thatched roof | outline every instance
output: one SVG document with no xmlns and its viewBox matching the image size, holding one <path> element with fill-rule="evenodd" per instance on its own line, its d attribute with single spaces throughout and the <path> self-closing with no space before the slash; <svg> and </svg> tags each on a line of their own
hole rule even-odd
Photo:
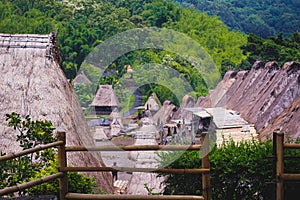
<svg viewBox="0 0 300 200">
<path fill-rule="evenodd" d="M 147 110 L 154 111 L 158 111 L 160 108 L 161 107 L 161 103 L 158 98 L 156 94 L 154 93 L 152 93 L 149 97 L 145 104 L 145 106 L 144 106 L 146 110 L 149 109 Z"/>
<path fill-rule="evenodd" d="M 83 71 L 80 71 L 77 76 L 76 76 L 72 82 L 73 85 L 75 86 L 79 84 L 90 84 L 92 83 L 89 79 L 85 74 Z"/>
<path fill-rule="evenodd" d="M 89 130 L 79 103 L 75 94 L 72 89 L 59 65 L 59 52 L 57 47 L 55 34 L 45 35 L 22 35 L 0 34 L 0 131 L 0 149 L 6 152 L 14 152 L 20 150 L 16 137 L 18 133 L 12 128 L 7 127 L 7 123 L 5 120 L 5 114 L 15 112 L 25 115 L 30 115 L 33 120 L 51 120 L 57 130 L 62 130 L 67 132 L 67 145 L 86 145 L 93 144 L 93 141 L 89 134 Z M 102 166 L 103 164 L 100 156 L 95 157 L 88 153 L 78 153 L 68 157 L 68 164 L 75 166 Z M 111 177 L 110 173 L 93 173 L 99 182 L 101 187 L 106 191 L 111 192 L 112 188 Z"/>
<path fill-rule="evenodd" d="M 116 96 L 112 87 L 112 85 L 100 85 L 98 90 L 96 94 L 92 103 L 91 102 L 91 106 L 100 107 L 115 107 L 119 108 L 120 106 L 119 102 Z"/>
<path fill-rule="evenodd" d="M 276 120 L 276 128 L 283 132 L 289 133 L 289 136 L 296 138 L 300 135 L 300 128 L 298 118 L 291 118 L 290 115 L 297 116 L 291 112 L 295 107 L 292 106 L 300 96 L 300 81 L 300 62 L 287 62 L 281 67 L 274 61 L 265 63 L 261 61 L 256 61 L 251 70 L 236 72 L 230 71 L 226 73 L 222 80 L 214 90 L 207 95 L 205 99 L 201 99 L 198 103 L 198 107 L 224 107 L 227 109 L 238 111 L 243 118 L 252 124 L 255 124 L 256 129 L 261 132 L 260 136 L 265 136 L 268 134 L 272 134 L 275 127 L 275 118 Z M 291 119 L 296 119 L 296 121 L 291 123 L 287 123 L 289 117 Z M 262 132 L 262 130 L 266 130 L 270 132 Z"/>
<path fill-rule="evenodd" d="M 189 112 L 185 111 L 185 108 L 193 108 L 195 105 L 195 99 L 189 94 L 188 94 L 184 96 L 181 102 L 180 106 L 174 115 L 173 114 L 172 120 L 180 120 L 191 121 L 192 119 L 192 114 Z"/>
<path fill-rule="evenodd" d="M 153 117 L 153 121 L 156 123 L 164 124 L 169 123 L 172 118 L 174 114 L 177 110 L 177 108 L 174 103 L 168 100 L 166 100 L 160 109 L 155 113 Z"/>
</svg>

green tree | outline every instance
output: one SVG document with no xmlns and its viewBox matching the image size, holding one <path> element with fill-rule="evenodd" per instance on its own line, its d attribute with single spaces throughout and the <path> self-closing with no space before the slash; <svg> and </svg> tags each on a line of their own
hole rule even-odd
<svg viewBox="0 0 300 200">
<path fill-rule="evenodd" d="M 236 0 L 214 0 L 210 1 L 206 0 L 173 0 L 183 7 L 196 9 L 202 12 L 205 12 L 211 16 L 216 16 L 232 29 L 240 31 L 244 33 L 252 33 L 264 38 L 277 35 L 281 32 L 284 33 L 284 37 L 291 36 L 293 32 L 299 31 L 299 10 L 297 9 L 300 3 L 295 3 L 295 0 L 277 0 L 273 1 L 269 0 L 258 1 L 246 0 L 242 1 Z"/>
<path fill-rule="evenodd" d="M 55 153 L 54 149 L 48 149 L 32 154 L 18 158 L 0 163 L 1 168 L 2 172 L 0 176 L 0 188 L 8 187 L 13 186 L 17 184 L 29 181 L 32 176 L 43 168 L 49 166 L 49 162 L 54 159 Z M 55 139 L 52 132 L 53 132 L 54 128 L 50 121 L 45 121 L 39 120 L 33 121 L 29 116 L 21 117 L 20 114 L 14 112 L 10 114 L 6 114 L 6 121 L 8 121 L 8 126 L 13 128 L 19 132 L 17 136 L 17 140 L 23 150 L 31 148 L 41 144 L 45 144 L 53 142 Z M 22 194 L 26 194 L 26 190 L 19 193 Z M 5 153 L 1 151 L 1 155 L 5 155 Z"/>
<path fill-rule="evenodd" d="M 245 53 L 249 55 L 245 64 L 249 69 L 256 60 L 269 61 L 276 61 L 280 64 L 278 65 L 282 65 L 286 62 L 293 61 L 299 61 L 299 57 L 300 53 L 299 49 L 300 45 L 299 37 L 299 33 L 295 33 L 290 37 L 285 39 L 281 33 L 275 37 L 270 37 L 267 39 L 263 39 L 255 35 L 251 34 L 248 35 L 248 43 L 242 47 Z"/>
<path fill-rule="evenodd" d="M 90 84 L 85 84 L 79 83 L 81 84 L 77 84 L 73 87 L 75 92 L 77 95 L 80 105 L 84 108 L 88 108 L 89 106 L 92 102 L 94 98 L 95 93 L 94 93 L 92 89 L 92 85 Z"/>
</svg>

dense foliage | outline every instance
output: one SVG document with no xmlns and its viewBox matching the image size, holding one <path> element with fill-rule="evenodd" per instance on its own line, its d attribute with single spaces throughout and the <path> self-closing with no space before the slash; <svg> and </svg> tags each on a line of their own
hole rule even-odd
<svg viewBox="0 0 300 200">
<path fill-rule="evenodd" d="M 53 149 L 47 149 L 11 160 L 0 162 L 1 173 L 0 176 L 0 188 L 3 188 L 13 186 L 50 175 L 56 173 L 58 169 L 57 156 L 56 157 L 57 152 Z M 17 113 L 14 112 L 10 114 L 6 114 L 6 119 L 8 122 L 8 126 L 18 130 L 17 140 L 19 143 L 22 150 L 32 148 L 38 145 L 47 144 L 56 141 L 53 133 L 54 127 L 51 121 L 43 120 L 32 120 L 28 115 L 24 117 Z M 89 178 L 76 172 L 68 173 L 69 187 L 69 191 L 91 193 L 96 185 L 94 178 Z M 19 192 L 20 195 L 31 194 L 36 194 L 40 195 L 49 194 L 58 194 L 58 180 L 55 180 L 29 189 L 29 190 Z M 6 154 L 0 150 L 1 156 Z"/>
<path fill-rule="evenodd" d="M 42 151 L 8 161 L 0 163 L 1 167 L 0 182 L 0 187 L 2 188 L 12 186 L 24 182 L 28 181 L 35 173 L 39 171 L 45 166 L 49 166 L 49 161 L 54 159 L 55 153 L 53 149 L 51 149 Z M 54 138 L 52 134 L 54 127 L 50 121 L 43 121 L 39 120 L 33 121 L 28 115 L 23 118 L 18 114 L 14 112 L 6 115 L 6 119 L 8 122 L 8 126 L 12 127 L 20 133 L 17 136 L 17 140 L 19 143 L 22 150 L 28 149 L 36 146 L 40 144 L 45 144 L 53 142 Z M 2 156 L 6 153 L 1 152 Z"/>
<path fill-rule="evenodd" d="M 295 61 L 299 62 L 300 54 L 300 33 L 296 32 L 293 35 L 285 39 L 282 34 L 275 36 L 270 37 L 267 39 L 263 39 L 253 34 L 248 34 L 248 41 L 247 45 L 243 46 L 244 52 L 249 54 L 248 58 L 241 67 L 249 68 L 256 60 L 269 61 L 277 61 L 281 67 L 285 62 Z"/>
<path fill-rule="evenodd" d="M 245 200 L 252 199 L 273 199 L 275 192 L 275 178 L 273 174 L 274 167 L 272 159 L 267 158 L 272 156 L 272 141 L 267 141 L 263 142 L 259 141 L 245 141 L 238 144 L 231 140 L 231 141 L 225 143 L 220 147 L 213 147 L 209 155 L 211 171 L 212 199 L 219 199 Z M 202 194 L 201 189 L 202 180 L 201 175 L 190 174 L 183 174 L 181 175 L 175 174 L 165 175 L 166 178 L 164 183 L 166 184 L 165 194 Z M 179 159 L 173 159 L 178 157 L 178 152 L 160 153 L 161 165 L 164 166 L 171 161 L 176 160 L 166 167 L 171 168 L 201 168 L 201 162 L 200 153 L 197 151 L 190 151 L 181 155 Z M 285 182 L 285 189 L 286 199 L 294 199 L 297 192 L 298 183 Z M 299 173 L 300 165 L 296 160 L 285 160 L 285 172 L 290 173 Z M 296 150 L 285 151 L 285 156 L 300 156 L 300 152 Z"/>
<path fill-rule="evenodd" d="M 286 36 L 291 36 L 295 32 L 299 32 L 300 28 L 299 10 L 300 2 L 297 0 L 265 0 L 261 1 L 245 0 L 241 1 L 237 0 L 175 0 L 175 2 L 179 2 L 184 7 L 193 7 L 210 15 L 216 15 L 227 25 L 233 29 L 241 31 L 245 33 L 252 33 L 261 37 L 266 38 L 269 36 L 274 36 L 282 33 Z"/>
<path fill-rule="evenodd" d="M 255 14 L 250 14 L 254 10 L 268 10 L 259 14 L 274 12 L 278 15 L 265 16 L 264 20 L 271 20 L 280 27 L 289 23 L 294 25 L 286 29 L 290 32 L 290 38 L 284 38 L 287 32 L 283 30 L 283 34 L 267 39 L 263 39 L 254 35 L 247 36 L 237 31 L 232 31 L 218 18 L 192 8 L 184 9 L 178 6 L 173 1 L 151 0 L 142 1 L 138 0 L 66 0 L 62 1 L 52 0 L 2 0 L 0 7 L 0 32 L 7 33 L 32 33 L 47 34 L 52 31 L 56 32 L 62 60 L 61 65 L 67 77 L 72 80 L 77 74 L 79 70 L 84 70 L 93 83 L 93 92 L 97 90 L 98 83 L 117 85 L 127 71 L 123 66 L 130 65 L 135 69 L 145 64 L 152 63 L 166 65 L 176 70 L 187 80 L 194 90 L 193 95 L 197 97 L 207 94 L 208 90 L 206 82 L 195 67 L 195 63 L 188 61 L 184 56 L 162 49 L 147 49 L 133 50 L 119 57 L 108 66 L 103 66 L 107 69 L 105 75 L 99 80 L 99 70 L 83 67 L 84 60 L 96 46 L 102 44 L 113 36 L 124 31 L 136 28 L 154 27 L 170 29 L 184 34 L 200 44 L 211 57 L 222 75 L 229 69 L 250 68 L 256 59 L 265 60 L 275 60 L 282 62 L 299 59 L 299 34 L 295 33 L 299 24 L 296 17 L 299 9 L 289 10 L 300 4 L 295 1 L 273 2 L 267 0 L 262 3 L 254 3 L 250 1 L 221 1 L 197 1 L 179 1 L 187 7 L 194 3 L 196 8 L 200 7 L 204 9 L 214 7 L 216 11 L 223 12 L 228 14 L 233 13 L 239 17 L 236 21 L 244 24 L 253 30 L 270 32 L 270 30 L 260 23 L 262 20 Z M 175 98 L 174 92 L 159 84 L 146 85 L 142 87 L 143 95 L 148 95 L 153 92 L 159 93 L 159 97 L 161 102 L 167 99 L 171 99 L 178 104 L 182 100 Z M 90 103 L 92 94 L 86 92 L 80 95 L 84 107 Z M 218 9 L 221 5 L 235 10 L 229 13 L 222 9 Z M 182 49 L 189 48 L 182 43 L 175 48 Z M 147 72 L 142 78 L 148 79 Z M 81 87 L 76 89 L 81 91 L 85 89 Z M 127 40 L 118 42 L 126 44 Z M 109 49 L 104 54 L 110 54 Z M 181 39 L 174 40 L 175 43 Z"/>
<path fill-rule="evenodd" d="M 95 178 L 89 178 L 83 175 L 76 172 L 68 172 L 68 191 L 71 192 L 87 194 L 93 193 L 95 188 L 97 185 L 95 181 Z M 41 195 L 54 194 L 58 196 L 59 196 L 59 181 L 60 180 L 56 179 L 55 180 L 39 185 L 33 187 L 28 189 L 29 194 L 36 195 Z M 57 173 L 58 169 L 58 167 L 57 169 L 58 163 L 57 159 L 50 161 L 50 165 L 45 167 L 41 170 L 35 173 L 29 180 L 34 180 Z"/>
<path fill-rule="evenodd" d="M 48 33 L 51 31 L 57 31 L 58 40 L 60 48 L 62 60 L 62 67 L 67 77 L 73 79 L 76 75 L 83 61 L 93 48 L 115 34 L 135 28 L 140 28 L 153 26 L 169 28 L 186 34 L 203 46 L 213 58 L 219 70 L 228 65 L 232 68 L 237 67 L 246 58 L 240 48 L 242 45 L 246 44 L 247 40 L 241 33 L 228 31 L 227 27 L 218 19 L 204 14 L 200 14 L 196 11 L 179 8 L 172 2 L 156 0 L 144 1 L 131 0 L 129 1 L 98 1 L 92 0 L 80 1 L 72 0 L 59 2 L 54 0 L 44 0 L 40 1 L 26 0 L 4 0 L 1 6 L 0 27 L 0 32 L 9 33 Z M 147 49 L 132 51 L 121 57 L 108 67 L 116 72 L 113 77 L 107 78 L 101 82 L 115 85 L 124 73 L 124 65 L 130 65 L 134 68 L 145 63 L 155 63 L 162 64 L 163 60 L 166 56 L 171 56 L 174 61 L 172 65 L 179 71 L 185 75 L 191 83 L 197 93 L 197 96 L 206 94 L 207 90 L 203 81 L 200 77 L 194 75 L 193 65 L 180 56 L 163 50 Z"/>
</svg>

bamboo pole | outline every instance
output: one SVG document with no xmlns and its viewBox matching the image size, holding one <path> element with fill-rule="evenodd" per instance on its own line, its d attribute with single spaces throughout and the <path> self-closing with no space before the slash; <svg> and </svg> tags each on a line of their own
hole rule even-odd
<svg viewBox="0 0 300 200">
<path fill-rule="evenodd" d="M 207 169 L 211 168 L 210 167 L 209 156 L 209 145 L 210 143 L 209 138 L 209 134 L 203 133 L 201 136 L 201 144 L 203 145 L 202 154 L 202 168 Z M 204 200 L 209 200 L 211 199 L 211 195 L 210 178 L 210 173 L 208 172 L 209 173 L 204 173 L 202 176 L 202 183 L 203 197 L 206 199 Z"/>
<path fill-rule="evenodd" d="M 277 152 L 277 132 L 273 132 L 273 140 L 272 157 L 273 157 L 272 164 L 272 168 L 273 176 L 274 180 L 277 180 Z M 277 184 L 273 184 L 272 186 L 272 190 L 273 188 L 275 192 L 277 189 Z M 277 198 L 276 197 L 276 192 L 273 194 L 272 195 L 273 199 Z"/>
<path fill-rule="evenodd" d="M 63 141 L 63 145 L 62 143 L 58 148 L 58 162 L 59 166 L 58 171 L 63 173 L 63 175 L 59 180 L 59 190 L 60 200 L 66 200 L 66 198 L 65 197 L 68 192 L 68 187 L 67 172 L 64 170 L 67 166 L 67 161 L 65 148 L 66 140 L 66 133 L 64 132 L 58 132 L 58 140 L 59 140 Z"/>
<path fill-rule="evenodd" d="M 206 199 L 202 196 L 196 196 L 176 195 L 170 195 L 166 196 L 158 195 L 115 195 L 107 194 L 103 195 L 91 194 L 83 194 L 73 193 L 69 193 L 66 195 L 66 199 L 70 199 L 87 200 L 93 199 L 94 200 L 128 200 L 126 199 L 135 200 L 193 200 L 191 199 L 200 200 L 204 200 Z"/>
<path fill-rule="evenodd" d="M 61 172 L 58 172 L 58 173 L 48 176 L 38 179 L 25 183 L 10 187 L 5 188 L 0 190 L 0 196 L 9 194 L 26 189 L 36 185 L 38 185 L 61 177 L 65 175 Z"/>
<path fill-rule="evenodd" d="M 282 176 L 284 171 L 283 152 L 284 134 L 282 133 L 277 133 L 276 142 L 277 147 L 276 150 L 277 157 L 276 164 L 276 179 L 277 183 L 276 194 L 276 200 L 283 200 L 284 198 L 283 184 L 283 180 Z"/>
<path fill-rule="evenodd" d="M 210 169 L 178 169 L 158 168 L 138 168 L 118 167 L 114 167 L 116 168 L 108 167 L 67 167 L 62 170 L 62 171 L 69 172 L 73 171 L 80 172 L 88 172 L 107 171 L 112 171 L 131 172 L 136 172 L 155 173 L 165 173 L 180 174 L 184 174 L 203 173 L 209 173 L 210 171 Z"/>
<path fill-rule="evenodd" d="M 60 145 L 64 143 L 62 141 L 58 141 L 56 142 L 55 142 L 43 145 L 39 145 L 33 148 L 27 149 L 20 152 L 15 153 L 11 153 L 0 157 L 0 162 L 3 161 L 5 161 L 20 157 L 25 155 L 33 153 L 46 149 L 55 147 Z"/>
<path fill-rule="evenodd" d="M 300 144 L 298 144 L 286 143 L 285 145 L 284 143 L 284 148 L 298 149 L 300 149 Z"/>
<path fill-rule="evenodd" d="M 170 151 L 176 151 L 195 150 L 199 150 L 201 149 L 201 145 L 138 145 L 118 146 L 113 146 L 109 145 L 111 146 L 92 146 L 88 147 L 80 146 L 70 146 L 66 147 L 66 151 L 68 152 L 75 151 L 151 151 L 155 150 Z"/>
<path fill-rule="evenodd" d="M 300 174 L 293 174 L 283 173 L 281 177 L 283 180 L 287 180 L 298 181 L 300 180 Z"/>
</svg>

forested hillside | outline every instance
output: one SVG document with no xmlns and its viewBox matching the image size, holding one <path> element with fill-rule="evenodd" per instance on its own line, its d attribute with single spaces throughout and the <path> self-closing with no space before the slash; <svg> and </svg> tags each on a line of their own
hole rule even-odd
<svg viewBox="0 0 300 200">
<path fill-rule="evenodd" d="M 51 0 L 2 0 L 0 6 L 0 33 L 42 33 L 57 32 L 61 58 L 61 65 L 67 77 L 72 80 L 76 75 L 86 57 L 97 45 L 101 44 L 115 34 L 136 28 L 154 27 L 165 28 L 183 33 L 201 45 L 212 58 L 222 75 L 229 69 L 250 68 L 256 59 L 261 59 L 266 61 L 275 60 L 281 63 L 292 60 L 298 61 L 300 53 L 300 33 L 293 33 L 298 23 L 289 19 L 295 25 L 283 34 L 292 36 L 285 39 L 282 34 L 271 38 L 263 39 L 255 35 L 246 35 L 238 31 L 230 31 L 226 25 L 215 16 L 211 16 L 193 9 L 184 9 L 170 1 L 154 0 L 147 0 L 143 1 L 137 0 L 65 0 L 61 1 Z M 165 50 L 151 49 L 143 49 L 130 52 L 117 59 L 108 67 L 115 72 L 113 76 L 102 78 L 99 82 L 115 85 L 126 71 L 123 66 L 130 65 L 134 68 L 147 63 L 154 63 L 166 65 L 173 68 L 184 76 L 189 82 L 195 92 L 195 96 L 205 95 L 208 90 L 200 74 L 194 69 L 193 65 L 180 55 Z M 145 94 L 156 92 L 162 102 L 172 94 L 168 89 L 155 85 L 146 85 L 143 89 Z M 95 80 L 95 70 L 86 68 L 94 73 L 86 73 L 98 86 L 98 80 Z M 290 5 L 299 5 L 295 2 L 290 1 Z M 207 1 L 208 6 L 213 1 Z M 266 5 L 270 1 L 265 1 Z"/>
<path fill-rule="evenodd" d="M 285 36 L 290 36 L 294 32 L 300 31 L 300 12 L 299 8 L 300 4 L 300 0 L 263 0 L 259 1 L 247 0 L 175 0 L 175 2 L 179 2 L 183 7 L 193 7 L 210 15 L 216 15 L 227 25 L 233 29 L 241 31 L 245 33 L 252 33 L 265 38 L 281 33 Z"/>
</svg>

